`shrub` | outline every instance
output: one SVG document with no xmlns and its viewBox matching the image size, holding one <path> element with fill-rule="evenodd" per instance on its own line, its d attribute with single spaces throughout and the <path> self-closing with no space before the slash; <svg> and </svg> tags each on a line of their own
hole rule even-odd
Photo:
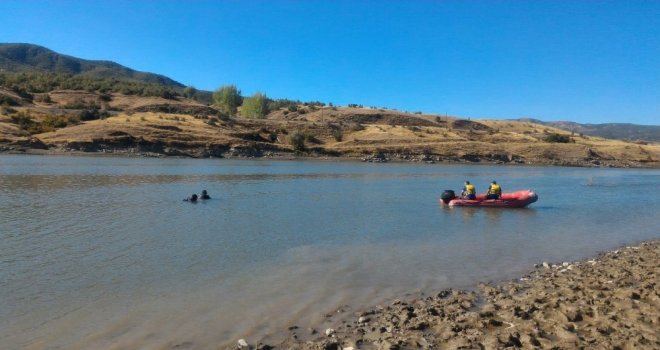
<svg viewBox="0 0 660 350">
<path fill-rule="evenodd" d="M 85 109 L 78 113 L 78 117 L 80 121 L 88 121 L 92 120 L 103 119 L 109 115 L 106 111 L 101 111 L 97 108 L 93 108 L 91 109 Z"/>
<path fill-rule="evenodd" d="M 46 117 L 45 117 L 42 123 L 45 126 L 51 128 L 61 128 L 65 127 L 69 124 L 70 120 L 71 119 L 65 116 L 48 116 Z"/>
<path fill-rule="evenodd" d="M 26 113 L 22 111 L 20 111 L 10 117 L 12 123 L 17 124 L 19 127 L 24 129 L 34 124 L 34 122 L 32 118 Z"/>
<path fill-rule="evenodd" d="M 287 110 L 290 112 L 296 112 L 298 110 L 297 106 L 292 104 L 287 107 Z"/>
<path fill-rule="evenodd" d="M 294 130 L 289 136 L 289 143 L 294 147 L 292 148 L 296 151 L 303 151 L 305 148 L 305 135 L 301 132 L 298 130 Z"/>
<path fill-rule="evenodd" d="M 97 109 L 99 108 L 97 104 L 93 102 L 87 102 L 79 98 L 71 102 L 69 102 L 63 105 L 61 105 L 61 108 L 68 109 Z"/>
<path fill-rule="evenodd" d="M 570 137 L 567 135 L 563 135 L 555 133 L 552 133 L 545 137 L 544 140 L 545 142 L 556 143 L 568 143 L 572 141 Z"/>
<path fill-rule="evenodd" d="M 336 129 L 332 131 L 332 135 L 337 142 L 341 142 L 343 139 L 343 134 L 342 130 L 338 129 Z"/>
<path fill-rule="evenodd" d="M 17 106 L 18 104 L 14 99 L 8 96 L 4 95 L 0 95 L 0 105 L 11 106 Z"/>
<path fill-rule="evenodd" d="M 309 131 L 305 131 L 304 133 L 305 141 L 311 143 L 316 143 L 316 144 L 320 143 L 320 142 L 313 133 Z"/>
</svg>

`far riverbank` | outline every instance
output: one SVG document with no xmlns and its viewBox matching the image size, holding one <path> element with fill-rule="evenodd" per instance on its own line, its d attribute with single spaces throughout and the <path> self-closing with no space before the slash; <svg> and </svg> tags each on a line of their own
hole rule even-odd
<svg viewBox="0 0 660 350">
<path fill-rule="evenodd" d="M 660 168 L 660 162 L 645 162 L 611 159 L 606 160 L 588 159 L 547 159 L 541 158 L 527 159 L 513 158 L 509 159 L 500 155 L 480 156 L 471 154 L 460 156 L 443 156 L 418 153 L 413 151 L 352 153 L 341 154 L 337 153 L 330 153 L 312 149 L 306 152 L 289 152 L 274 150 L 263 150 L 256 148 L 232 148 L 217 150 L 210 150 L 206 148 L 157 148 L 149 147 L 145 149 L 131 147 L 127 148 L 100 148 L 95 146 L 88 150 L 86 146 L 76 145 L 80 148 L 69 148 L 38 146 L 27 144 L 0 144 L 0 154 L 55 156 L 104 156 L 158 158 L 191 158 L 206 159 L 210 158 L 223 159 L 258 159 L 281 160 L 313 160 L 356 161 L 372 163 L 412 163 L 474 165 L 514 165 L 580 167 L 597 168 L 601 167 L 616 168 L 642 168 L 655 169 Z"/>
</svg>

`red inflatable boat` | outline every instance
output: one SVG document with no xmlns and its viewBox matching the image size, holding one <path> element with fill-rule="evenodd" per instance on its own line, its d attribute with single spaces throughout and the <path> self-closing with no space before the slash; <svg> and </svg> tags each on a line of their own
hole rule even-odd
<svg viewBox="0 0 660 350">
<path fill-rule="evenodd" d="M 447 190 L 442 195 L 440 202 L 442 206 L 451 206 L 487 207 L 510 208 L 521 208 L 537 201 L 538 197 L 536 193 L 530 190 L 524 190 L 511 193 L 502 193 L 501 198 L 499 199 L 486 199 L 484 194 L 480 194 L 473 200 L 456 197 L 453 191 Z"/>
</svg>

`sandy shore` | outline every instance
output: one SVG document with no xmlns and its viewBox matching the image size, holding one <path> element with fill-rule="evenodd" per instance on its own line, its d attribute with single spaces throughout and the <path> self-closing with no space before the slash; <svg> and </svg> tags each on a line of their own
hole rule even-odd
<svg viewBox="0 0 660 350">
<path fill-rule="evenodd" d="M 430 295 L 418 295 L 405 300 L 395 300 L 388 304 L 357 312 L 339 310 L 336 314 L 327 315 L 327 323 L 317 330 L 303 325 L 290 327 L 287 339 L 277 344 L 247 344 L 240 340 L 237 348 L 266 349 L 488 349 L 512 348 L 565 349 L 660 349 L 660 239 L 602 254 L 596 258 L 578 262 L 541 263 L 533 271 L 519 280 L 493 285 L 480 285 L 475 291 L 446 290 Z"/>
</svg>

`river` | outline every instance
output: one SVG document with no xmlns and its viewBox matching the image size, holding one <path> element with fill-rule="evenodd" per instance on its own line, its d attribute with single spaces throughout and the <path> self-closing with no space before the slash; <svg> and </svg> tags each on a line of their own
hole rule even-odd
<svg viewBox="0 0 660 350">
<path fill-rule="evenodd" d="M 450 288 L 470 288 L 481 282 L 516 278 L 541 261 L 574 261 L 617 246 L 660 237 L 660 170 L 428 164 L 369 164 L 354 162 L 92 157 L 1 155 L 0 166 L 0 341 L 6 349 L 166 348 L 177 346 L 204 348 L 235 343 L 239 337 L 253 342 L 266 336 L 275 337 L 289 325 L 321 327 L 325 315 L 341 307 L 358 310 L 410 293 Z M 535 189 L 540 200 L 526 209 L 441 208 L 437 201 L 443 189 L 459 189 L 467 178 L 482 192 L 493 179 L 506 190 Z M 207 189 L 213 199 L 196 203 L 182 202 L 183 197 Z"/>
</svg>

